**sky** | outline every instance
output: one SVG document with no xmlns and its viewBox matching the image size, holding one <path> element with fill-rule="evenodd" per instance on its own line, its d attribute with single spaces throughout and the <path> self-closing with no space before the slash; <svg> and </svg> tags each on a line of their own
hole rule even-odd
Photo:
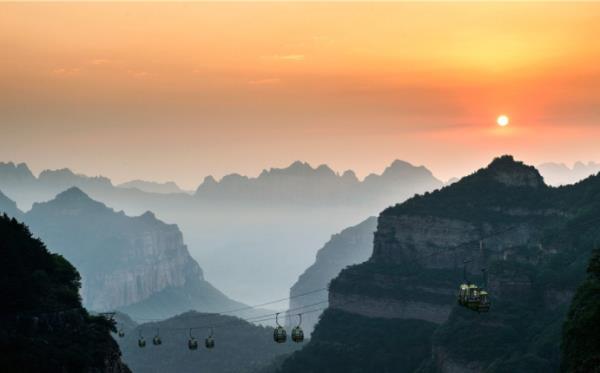
<svg viewBox="0 0 600 373">
<path fill-rule="evenodd" d="M 192 190 L 209 174 L 219 177 L 232 172 L 255 176 L 264 168 L 287 166 L 296 160 L 329 165 L 336 171 L 355 170 L 359 176 L 381 171 L 396 158 L 429 167 L 441 180 L 463 175 L 489 163 L 494 156 L 509 153 L 531 164 L 546 162 L 600 161 L 600 21 L 600 3 L 259 3 L 0 3 L 0 161 L 27 162 L 34 171 L 65 167 L 90 175 L 102 174 L 120 182 L 138 178 L 161 181 L 172 180 Z M 503 113 L 511 119 L 507 127 L 498 126 L 495 119 Z"/>
</svg>

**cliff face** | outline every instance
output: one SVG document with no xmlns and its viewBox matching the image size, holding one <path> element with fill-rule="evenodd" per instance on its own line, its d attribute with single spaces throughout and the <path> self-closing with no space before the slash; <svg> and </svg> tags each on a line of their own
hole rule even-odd
<svg viewBox="0 0 600 373">
<path fill-rule="evenodd" d="M 0 365 L 5 372 L 78 372 L 101 373 L 129 373 L 129 369 L 122 363 L 120 349 L 110 335 L 114 328 L 113 323 L 103 317 L 89 315 L 82 305 L 78 295 L 79 275 L 72 265 L 59 255 L 49 253 L 42 242 L 33 238 L 25 226 L 16 221 L 0 216 L 0 253 L 6 265 L 0 273 L 0 279 L 3 285 L 0 289 L 0 297 L 4 300 L 0 316 L 3 321 L 0 325 Z"/>
<path fill-rule="evenodd" d="M 167 289 L 184 287 L 187 283 L 194 284 L 204 282 L 201 269 L 189 254 L 178 227 L 160 222 L 152 213 L 148 212 L 138 217 L 130 217 L 112 210 L 102 204 L 91 199 L 79 189 L 72 188 L 60 194 L 50 202 L 36 204 L 26 215 L 26 220 L 31 226 L 33 231 L 52 246 L 56 251 L 72 261 L 82 274 L 83 281 L 82 294 L 84 305 L 95 310 L 110 310 L 141 302 L 158 293 Z M 221 294 L 224 301 L 228 299 Z"/>
<path fill-rule="evenodd" d="M 311 341 L 325 354 L 330 349 L 337 351 L 340 359 L 348 358 L 339 349 L 346 349 L 348 354 L 361 354 L 369 347 L 352 342 L 354 333 L 342 334 L 336 318 L 351 314 L 360 326 L 375 318 L 380 321 L 390 334 L 407 333 L 402 328 L 394 329 L 396 320 L 421 321 L 422 342 L 430 345 L 430 354 L 420 362 L 419 372 L 517 372 L 550 371 L 557 369 L 560 324 L 575 287 L 583 272 L 583 266 L 594 242 L 600 238 L 600 176 L 572 186 L 556 189 L 547 187 L 536 169 L 502 156 L 487 167 L 442 190 L 416 197 L 385 210 L 379 216 L 372 257 L 364 263 L 346 268 L 330 284 L 329 307 L 339 313 L 326 313 L 317 325 Z M 481 268 L 488 268 L 492 308 L 489 314 L 480 315 L 456 306 L 457 287 L 462 281 L 463 260 L 471 259 L 466 271 L 471 281 L 482 284 Z M 399 361 L 389 354 L 404 352 L 393 346 L 384 345 L 365 362 L 365 369 L 372 365 L 393 366 Z M 323 361 L 305 356 L 300 352 L 292 359 L 297 368 L 308 371 L 323 368 Z M 330 335 L 338 333 L 338 345 L 320 335 Z M 283 364 L 282 372 L 295 372 L 290 364 Z M 411 372 L 415 370 L 401 367 L 396 372 Z M 414 326 L 409 333 L 420 333 Z M 433 324 L 433 334 L 427 333 Z"/>
<path fill-rule="evenodd" d="M 342 269 L 349 265 L 360 263 L 366 260 L 371 256 L 373 244 L 373 234 L 375 230 L 377 221 L 376 217 L 371 217 L 355 226 L 346 229 L 332 237 L 317 254 L 315 263 L 308 268 L 291 288 L 290 293 L 291 298 L 289 308 L 294 309 L 305 306 L 308 311 L 310 305 L 318 304 L 316 308 L 326 307 L 326 303 L 317 304 L 328 300 L 327 291 L 322 291 L 307 295 L 299 296 L 308 292 L 327 287 L 330 281 L 338 275 Z M 303 325 L 305 333 L 310 334 L 314 326 L 318 321 L 321 312 L 315 312 L 303 316 Z M 291 321 L 292 325 L 296 320 Z"/>
</svg>

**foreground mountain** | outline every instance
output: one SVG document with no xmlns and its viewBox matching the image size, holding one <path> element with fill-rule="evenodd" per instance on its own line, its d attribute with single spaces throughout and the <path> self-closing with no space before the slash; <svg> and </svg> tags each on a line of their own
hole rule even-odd
<svg viewBox="0 0 600 373">
<path fill-rule="evenodd" d="M 301 307 L 307 307 L 318 303 L 318 308 L 326 307 L 328 298 L 327 291 L 315 291 L 315 289 L 326 289 L 330 281 L 338 275 L 342 269 L 350 265 L 362 263 L 371 256 L 373 245 L 373 234 L 376 230 L 377 218 L 371 217 L 355 226 L 345 229 L 339 233 L 332 236 L 330 240 L 318 251 L 314 264 L 307 268 L 290 290 L 290 309 L 297 309 Z M 302 323 L 305 333 L 310 334 L 318 321 L 321 313 L 314 312 L 304 316 Z"/>
<path fill-rule="evenodd" d="M 276 344 L 273 340 L 273 328 L 258 326 L 232 316 L 188 312 L 163 321 L 132 326 L 130 323 L 124 323 L 125 338 L 117 338 L 123 353 L 124 361 L 137 373 L 182 372 L 238 373 L 253 372 L 267 365 L 278 356 L 299 349 L 301 345 L 292 343 Z M 204 340 L 210 332 L 212 326 L 216 348 L 208 350 L 204 347 Z M 190 328 L 194 328 L 191 333 L 199 342 L 198 350 L 188 350 L 188 341 L 190 334 Z M 156 347 L 150 342 L 158 330 L 162 340 L 162 345 Z M 148 342 L 148 346 L 142 349 L 138 347 L 137 340 L 141 334 Z"/>
<path fill-rule="evenodd" d="M 240 307 L 240 303 L 232 301 L 204 280 L 201 268 L 189 254 L 181 233 L 176 225 L 165 224 L 149 212 L 137 217 L 130 217 L 121 212 L 116 212 L 103 204 L 93 200 L 78 188 L 70 188 L 49 202 L 35 204 L 25 217 L 33 232 L 72 262 L 83 276 L 82 297 L 87 307 L 101 311 L 127 307 L 133 317 L 166 317 L 192 309 L 208 310 Z M 142 307 L 151 304 L 156 307 Z"/>
<path fill-rule="evenodd" d="M 562 370 L 566 372 L 587 373 L 600 373 L 600 250 L 596 250 L 590 260 L 587 271 L 588 275 L 585 281 L 578 288 L 570 308 L 567 319 L 563 328 L 562 351 Z"/>
<path fill-rule="evenodd" d="M 121 361 L 119 348 L 109 333 L 114 327 L 111 321 L 99 316 L 92 316 L 82 307 L 78 292 L 80 277 L 74 267 L 60 255 L 50 254 L 42 242 L 32 238 L 31 234 L 25 226 L 5 216 L 0 216 L 0 254 L 5 264 L 0 272 L 0 298 L 4 300 L 1 311 L 0 336 L 0 365 L 3 372 L 64 372 L 125 373 L 130 371 Z"/>
<path fill-rule="evenodd" d="M 323 314 L 306 349 L 294 354 L 283 363 L 280 372 L 327 372 L 372 371 L 417 372 L 549 372 L 558 370 L 561 327 L 576 286 L 583 278 L 592 247 L 600 240 L 600 176 L 591 177 L 573 186 L 554 188 L 546 186 L 538 171 L 506 156 L 494 160 L 489 166 L 441 190 L 416 197 L 387 209 L 380 214 L 371 258 L 364 263 L 347 268 L 331 283 L 329 291 L 330 309 Z M 472 259 L 467 269 L 471 280 L 481 284 L 481 268 L 488 267 L 492 308 L 488 314 L 478 314 L 456 306 L 456 291 L 462 281 L 462 261 Z"/>
</svg>

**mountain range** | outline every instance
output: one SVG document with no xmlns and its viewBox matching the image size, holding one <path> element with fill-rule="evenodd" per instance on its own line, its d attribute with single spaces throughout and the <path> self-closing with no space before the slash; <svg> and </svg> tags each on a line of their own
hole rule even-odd
<svg viewBox="0 0 600 373">
<path fill-rule="evenodd" d="M 402 161 L 395 161 L 380 175 L 370 175 L 360 182 L 351 170 L 339 175 L 324 165 L 314 168 L 306 163 L 296 162 L 285 168 L 272 168 L 253 178 L 233 174 L 223 177 L 219 182 L 209 177 L 201 184 L 193 195 L 186 193 L 151 193 L 135 188 L 115 187 L 108 178 L 79 175 L 67 170 L 44 171 L 36 178 L 25 164 L 0 163 L 0 190 L 23 208 L 36 202 L 47 201 L 70 187 L 76 186 L 91 198 L 131 216 L 141 215 L 150 209 L 165 222 L 175 223 L 182 231 L 190 248 L 190 254 L 204 266 L 204 275 L 228 294 L 247 303 L 261 303 L 269 299 L 283 297 L 302 272 L 312 264 L 317 250 L 334 233 L 376 213 L 386 206 L 425 191 L 436 189 L 444 185 L 425 168 L 414 166 Z M 282 259 L 286 265 L 279 265 Z"/>
<path fill-rule="evenodd" d="M 85 306 L 96 311 L 126 310 L 133 318 L 163 318 L 190 310 L 210 311 L 243 307 L 243 304 L 231 300 L 205 280 L 200 266 L 190 255 L 177 226 L 160 221 L 149 211 L 138 217 L 130 217 L 121 212 L 117 212 L 92 199 L 78 188 L 72 187 L 56 196 L 52 201 L 37 203 L 26 214 L 14 209 L 15 205 L 5 197 L 0 199 L 0 209 L 25 221 L 36 235 L 45 241 L 53 251 L 62 255 L 74 264 L 82 276 L 81 294 Z"/>
<path fill-rule="evenodd" d="M 561 328 L 575 290 L 585 275 L 585 269 L 592 249 L 600 244 L 600 175 L 593 176 L 573 185 L 557 188 L 549 187 L 535 168 L 516 161 L 508 155 L 494 160 L 490 165 L 443 189 L 417 196 L 384 210 L 378 218 L 371 258 L 363 263 L 346 267 L 329 285 L 329 309 L 324 312 L 312 335 L 311 341 L 303 350 L 294 353 L 273 370 L 279 372 L 338 372 L 383 371 L 406 372 L 546 372 L 559 370 Z M 467 280 L 484 285 L 483 268 L 488 272 L 487 286 L 492 304 L 489 314 L 479 314 L 458 306 L 455 298 L 459 284 Z M 463 280 L 463 265 L 469 279 Z"/>
</svg>

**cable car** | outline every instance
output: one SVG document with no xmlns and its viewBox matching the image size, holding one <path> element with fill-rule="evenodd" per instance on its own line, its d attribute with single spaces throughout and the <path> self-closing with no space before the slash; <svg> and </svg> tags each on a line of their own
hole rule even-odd
<svg viewBox="0 0 600 373">
<path fill-rule="evenodd" d="M 276 322 L 277 326 L 274 330 L 274 341 L 277 343 L 282 343 L 286 342 L 287 336 L 286 331 L 278 322 L 278 317 L 279 313 L 277 313 L 276 316 Z"/>
<path fill-rule="evenodd" d="M 189 332 L 188 348 L 191 350 L 197 350 L 198 346 L 198 342 L 192 335 L 192 329 L 190 329 Z"/>
<path fill-rule="evenodd" d="M 298 314 L 299 318 L 299 324 L 295 327 L 292 330 L 291 337 L 292 341 L 298 343 L 303 342 L 304 338 L 304 334 L 303 331 L 300 326 L 302 321 L 302 314 Z"/>
<path fill-rule="evenodd" d="M 214 329 L 210 328 L 210 334 L 205 340 L 205 346 L 207 349 L 211 349 L 215 347 L 215 341 L 213 337 L 213 330 Z"/>
<path fill-rule="evenodd" d="M 466 272 L 466 265 L 470 260 L 464 262 L 463 278 L 464 282 L 459 286 L 458 299 L 458 304 L 464 307 L 477 312 L 488 312 L 490 308 L 489 296 L 488 292 L 474 284 L 470 283 L 467 279 Z M 487 275 L 485 267 L 482 271 L 484 276 L 484 286 L 487 286 Z"/>
<path fill-rule="evenodd" d="M 146 342 L 143 336 L 142 337 L 141 329 L 139 332 L 138 345 L 140 348 L 144 348 L 146 346 Z"/>
<path fill-rule="evenodd" d="M 161 345 L 162 343 L 162 341 L 159 334 L 159 330 L 157 327 L 157 331 L 152 341 L 155 346 Z"/>
<path fill-rule="evenodd" d="M 125 335 L 125 333 L 123 329 L 121 328 L 120 328 L 117 333 L 118 337 L 123 338 Z"/>
</svg>

